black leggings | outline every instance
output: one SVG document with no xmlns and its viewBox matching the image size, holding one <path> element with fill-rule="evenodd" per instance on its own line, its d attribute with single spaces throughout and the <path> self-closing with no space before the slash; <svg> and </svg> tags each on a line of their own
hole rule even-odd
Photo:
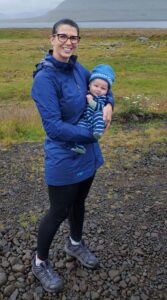
<svg viewBox="0 0 167 300">
<path fill-rule="evenodd" d="M 38 256 L 41 260 L 45 260 L 48 258 L 49 250 L 50 246 L 55 235 L 61 223 L 68 217 L 70 228 L 70 235 L 72 239 L 76 241 L 80 241 L 82 237 L 82 232 L 84 219 L 85 205 L 85 201 L 94 178 L 94 176 L 81 182 L 75 184 L 60 186 L 48 186 L 49 197 L 50 203 L 50 208 L 48 212 L 42 219 L 39 228 L 38 236 L 37 249 Z"/>
</svg>

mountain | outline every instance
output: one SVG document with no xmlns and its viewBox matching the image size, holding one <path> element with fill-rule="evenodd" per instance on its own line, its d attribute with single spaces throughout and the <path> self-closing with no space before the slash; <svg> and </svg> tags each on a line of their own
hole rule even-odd
<svg viewBox="0 0 167 300">
<path fill-rule="evenodd" d="M 54 22 L 59 19 L 64 18 L 71 18 L 77 21 L 151 21 L 167 20 L 167 1 L 165 0 L 131 0 L 83 0 L 65 0 L 54 9 L 50 11 L 45 15 L 38 18 L 38 20 L 45 21 Z"/>
<path fill-rule="evenodd" d="M 16 19 L 15 21 L 32 22 L 55 22 L 62 18 L 70 18 L 78 22 L 79 21 L 132 21 L 167 21 L 167 0 L 106 0 L 100 1 L 102 0 L 65 0 L 54 9 L 44 14 L 41 11 L 41 16 L 32 17 L 34 16 L 33 14 L 31 18 L 24 16 L 20 19 Z"/>
</svg>

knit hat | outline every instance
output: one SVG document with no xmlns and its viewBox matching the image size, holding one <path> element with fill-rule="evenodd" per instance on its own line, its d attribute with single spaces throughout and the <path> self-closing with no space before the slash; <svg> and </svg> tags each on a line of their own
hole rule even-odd
<svg viewBox="0 0 167 300">
<path fill-rule="evenodd" d="M 106 64 L 99 64 L 101 65 L 97 65 L 92 71 L 92 73 L 90 77 L 89 81 L 91 81 L 98 78 L 98 79 L 102 79 L 106 81 L 107 81 L 107 82 L 109 86 L 109 88 L 111 87 L 112 83 L 115 79 L 115 76 L 113 68 Z"/>
</svg>

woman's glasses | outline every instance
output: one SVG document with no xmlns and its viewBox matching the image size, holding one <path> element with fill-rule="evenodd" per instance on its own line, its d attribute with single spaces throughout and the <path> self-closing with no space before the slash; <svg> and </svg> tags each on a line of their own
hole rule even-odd
<svg viewBox="0 0 167 300">
<path fill-rule="evenodd" d="M 80 38 L 79 36 L 68 36 L 65 34 L 61 34 L 55 33 L 57 34 L 53 34 L 53 36 L 57 36 L 59 41 L 62 43 L 68 42 L 66 41 L 69 39 L 71 40 L 69 41 L 73 44 L 77 44 L 79 42 Z"/>
</svg>

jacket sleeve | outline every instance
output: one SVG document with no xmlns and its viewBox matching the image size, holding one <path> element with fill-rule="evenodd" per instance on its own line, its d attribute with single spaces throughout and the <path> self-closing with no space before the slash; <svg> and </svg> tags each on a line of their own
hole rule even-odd
<svg viewBox="0 0 167 300">
<path fill-rule="evenodd" d="M 48 75 L 43 75 L 42 77 L 37 75 L 34 79 L 31 93 L 32 97 L 35 102 L 41 117 L 43 126 L 46 133 L 49 138 L 67 142 L 83 143 L 87 144 L 92 143 L 96 141 L 91 133 L 89 129 L 85 128 L 65 122 L 62 119 L 59 103 L 59 100 L 55 90 L 55 87 L 51 79 L 46 76 Z"/>
</svg>

